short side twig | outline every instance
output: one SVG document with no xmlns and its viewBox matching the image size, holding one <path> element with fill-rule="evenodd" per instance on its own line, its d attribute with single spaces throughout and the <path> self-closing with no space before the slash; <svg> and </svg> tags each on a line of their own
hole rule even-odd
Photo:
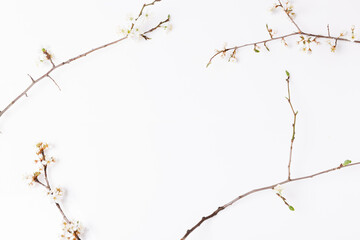
<svg viewBox="0 0 360 240">
<path fill-rule="evenodd" d="M 302 31 L 298 25 L 294 20 L 292 16 L 291 15 L 290 16 L 291 12 L 288 12 L 290 11 L 286 9 L 282 3 L 281 0 L 278 0 L 279 4 L 279 5 L 284 11 L 288 17 L 297 29 L 300 34 Z"/>
<path fill-rule="evenodd" d="M 54 79 L 49 75 L 46 77 L 50 78 L 57 87 L 59 90 L 60 92 L 61 90 L 61 88 L 60 87 Z"/>
</svg>

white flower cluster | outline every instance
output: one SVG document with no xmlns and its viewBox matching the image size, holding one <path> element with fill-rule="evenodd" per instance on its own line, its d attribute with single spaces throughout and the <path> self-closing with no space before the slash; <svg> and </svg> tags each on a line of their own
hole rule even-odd
<svg viewBox="0 0 360 240">
<path fill-rule="evenodd" d="M 34 184 L 37 180 L 37 177 L 42 173 L 38 172 L 35 172 L 31 174 L 26 174 L 24 177 L 25 182 L 30 186 L 34 186 Z"/>
<path fill-rule="evenodd" d="M 126 22 L 127 22 L 126 26 L 124 27 L 119 28 L 119 33 L 124 36 L 129 36 L 134 39 L 140 39 L 142 38 L 141 34 L 144 32 L 143 29 L 143 24 L 141 23 L 147 22 L 145 21 L 149 19 L 149 13 L 143 13 L 137 20 L 134 16 L 130 15 L 126 18 Z"/>
<path fill-rule="evenodd" d="M 301 50 L 304 52 L 311 54 L 312 52 L 312 45 L 319 45 L 320 43 L 317 39 L 316 37 L 305 37 L 302 35 L 301 34 L 300 39 L 301 40 L 297 41 L 298 46 L 299 45 L 301 45 Z"/>
<path fill-rule="evenodd" d="M 80 236 L 83 232 L 83 228 L 80 222 L 79 221 L 71 222 L 65 222 L 64 220 L 63 225 L 61 237 L 62 240 L 77 240 L 77 236 Z"/>
<path fill-rule="evenodd" d="M 64 195 L 64 191 L 60 188 L 55 188 L 55 190 L 49 190 L 47 193 L 47 194 L 49 198 L 52 202 L 58 203 L 62 200 Z"/>
<path fill-rule="evenodd" d="M 35 146 L 37 147 L 37 151 L 36 153 L 38 157 L 39 158 L 35 160 L 36 168 L 38 169 L 31 174 L 25 175 L 24 178 L 28 185 L 32 186 L 36 183 L 42 185 L 46 188 L 47 194 L 47 195 L 51 201 L 55 203 L 59 203 L 63 198 L 64 194 L 64 191 L 60 188 L 50 189 L 50 187 L 47 182 L 46 177 L 45 178 L 45 182 L 41 182 L 38 178 L 42 175 L 47 167 L 51 164 L 55 162 L 55 159 L 52 157 L 47 157 L 45 153 L 46 149 L 49 147 L 47 143 L 40 142 Z"/>
<path fill-rule="evenodd" d="M 38 180 L 38 178 L 43 172 L 45 167 L 55 162 L 55 159 L 52 157 L 46 157 L 45 152 L 45 150 L 49 147 L 47 143 L 44 143 L 40 142 L 36 145 L 37 149 L 37 153 L 36 153 L 38 157 L 39 158 L 34 161 L 36 165 L 36 170 L 32 173 L 24 176 L 25 181 L 27 182 L 29 186 L 33 186 L 35 182 L 39 181 Z"/>
<path fill-rule="evenodd" d="M 288 14 L 290 15 L 288 16 L 295 17 L 295 13 L 293 11 L 294 7 L 292 3 L 289 1 L 285 1 L 285 4 L 281 4 L 277 2 L 273 4 L 273 6 L 268 10 L 273 13 L 273 11 L 274 13 L 276 9 L 280 7 Z"/>
<path fill-rule="evenodd" d="M 146 26 L 149 21 L 151 15 L 149 13 L 145 12 L 138 17 L 137 18 L 132 15 L 128 15 L 125 26 L 121 27 L 119 27 L 118 33 L 122 35 L 123 36 L 128 36 L 135 40 L 146 39 L 146 38 L 147 37 L 142 34 L 147 30 Z M 160 27 L 167 31 L 171 31 L 172 30 L 172 26 L 171 24 L 167 24 Z"/>
<path fill-rule="evenodd" d="M 49 147 L 47 143 L 43 143 L 41 142 L 36 145 L 38 149 L 38 150 L 36 154 L 38 155 L 38 159 L 35 160 L 35 162 L 38 168 L 38 171 L 42 173 L 45 167 L 51 164 L 51 163 L 55 163 L 55 159 L 52 157 L 46 157 L 45 152 L 45 150 Z"/>
</svg>

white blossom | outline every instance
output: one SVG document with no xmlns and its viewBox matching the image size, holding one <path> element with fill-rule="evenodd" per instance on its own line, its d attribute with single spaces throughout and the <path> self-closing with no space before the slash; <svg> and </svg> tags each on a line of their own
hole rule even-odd
<svg viewBox="0 0 360 240">
<path fill-rule="evenodd" d="M 34 186 L 35 181 L 36 183 L 37 178 L 40 174 L 40 172 L 34 172 L 36 173 L 28 174 L 24 175 L 23 177 L 26 183 L 30 186 Z"/>
<path fill-rule="evenodd" d="M 167 33 L 171 31 L 172 31 L 173 27 L 173 25 L 171 24 L 169 24 L 163 27 L 164 29 Z"/>
<path fill-rule="evenodd" d="M 63 198 L 64 193 L 62 189 L 60 188 L 55 188 L 55 190 L 49 190 L 47 193 L 48 196 L 50 200 L 56 203 L 59 203 Z"/>
<path fill-rule="evenodd" d="M 82 234 L 83 232 L 83 228 L 80 222 L 78 221 L 72 222 L 65 222 L 64 220 L 63 224 L 63 228 L 62 231 L 63 231 L 61 235 L 61 239 L 66 240 L 74 240 L 78 239 L 75 237 L 78 236 Z"/>
<path fill-rule="evenodd" d="M 283 188 L 279 183 L 278 185 L 273 188 L 273 189 L 277 194 L 281 195 L 283 190 Z"/>
</svg>

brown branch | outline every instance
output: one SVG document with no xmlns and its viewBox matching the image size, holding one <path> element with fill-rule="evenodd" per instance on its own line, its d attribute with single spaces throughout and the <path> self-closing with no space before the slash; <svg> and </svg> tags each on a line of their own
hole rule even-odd
<svg viewBox="0 0 360 240">
<path fill-rule="evenodd" d="M 234 51 L 245 47 L 252 46 L 260 44 L 264 44 L 266 47 L 266 43 L 273 41 L 280 40 L 284 40 L 290 37 L 295 36 L 302 36 L 313 37 L 316 39 L 326 39 L 335 40 L 335 48 L 338 41 L 349 42 L 360 43 L 360 41 L 358 40 L 352 41 L 348 39 L 342 37 L 338 37 L 332 36 L 330 34 L 329 25 L 328 28 L 328 35 L 317 34 L 305 32 L 301 30 L 301 29 L 291 16 L 289 12 L 290 11 L 287 11 L 283 5 L 280 0 L 278 0 L 280 4 L 275 6 L 277 7 L 281 7 L 285 13 L 296 27 L 298 31 L 280 36 L 278 37 L 274 37 L 270 35 L 270 39 L 267 39 L 260 41 L 249 43 L 228 48 L 225 48 L 221 50 L 217 50 L 215 54 L 211 56 L 206 66 L 208 67 L 212 62 L 213 59 L 220 54 L 223 56 L 229 51 Z"/>
<path fill-rule="evenodd" d="M 143 12 L 144 9 L 149 6 L 153 5 L 157 2 L 159 2 L 162 0 L 155 0 L 152 2 L 147 4 L 143 4 L 143 5 L 139 13 L 137 18 L 134 20 L 136 21 L 142 16 Z"/>
<path fill-rule="evenodd" d="M 285 197 L 284 198 L 281 194 L 277 193 L 276 194 L 277 196 L 282 199 L 282 200 L 285 204 L 286 206 L 290 207 L 290 206 Z"/>
<path fill-rule="evenodd" d="M 217 208 L 214 212 L 207 216 L 204 216 L 198 223 L 188 230 L 185 234 L 180 240 L 184 240 L 196 229 L 204 222 L 209 219 L 215 216 L 221 211 L 222 211 L 232 205 L 236 202 L 245 197 L 254 193 L 266 190 L 272 189 L 276 186 L 278 185 L 282 185 L 293 182 L 307 179 L 337 170 L 343 168 L 348 167 L 355 166 L 360 164 L 360 162 L 354 162 L 356 163 L 349 164 L 345 166 L 341 164 L 339 167 L 333 168 L 328 169 L 317 173 L 301 177 L 291 179 L 287 179 L 283 181 L 267 186 L 259 188 L 254 189 L 239 196 L 224 205 Z"/>
<path fill-rule="evenodd" d="M 295 130 L 297 117 L 298 111 L 295 111 L 292 104 L 291 100 L 290 89 L 290 75 L 288 71 L 286 71 L 287 77 L 286 79 L 287 85 L 288 98 L 287 96 L 286 98 L 290 106 L 291 110 L 293 114 L 292 133 L 291 141 L 290 146 L 289 160 L 288 167 L 288 180 L 292 179 L 291 178 L 291 168 L 292 158 L 293 146 L 295 138 Z"/>
<path fill-rule="evenodd" d="M 28 74 L 28 75 L 32 81 L 32 82 L 36 82 L 35 81 L 32 77 L 32 76 Z"/>
<path fill-rule="evenodd" d="M 35 180 L 34 178 L 34 181 L 44 187 L 49 190 L 49 187 L 43 183 L 41 182 L 36 178 Z"/>
<path fill-rule="evenodd" d="M 15 98 L 9 103 L 8 103 L 4 109 L 0 111 L 0 117 L 6 112 L 20 99 L 24 96 L 26 96 L 28 91 L 36 84 L 46 77 L 48 77 L 52 79 L 49 75 L 51 73 L 55 70 L 61 67 L 74 61 L 84 57 L 91 53 L 118 43 L 128 38 L 130 36 L 128 35 L 114 41 L 107 43 L 96 48 L 90 50 L 75 57 L 69 59 L 57 65 L 53 63 L 52 57 L 48 52 L 43 50 L 44 53 L 46 57 L 50 62 L 52 64 L 52 68 L 35 80 L 29 75 L 32 81 L 32 83 L 23 91 Z M 135 21 L 137 21 L 139 17 L 143 14 L 143 10 L 148 6 L 153 5 L 157 2 L 159 2 L 162 0 L 154 0 L 154 1 L 148 4 L 144 4 L 140 11 L 140 12 L 138 16 Z M 150 33 L 151 32 L 160 27 L 161 25 L 170 20 L 170 16 L 167 16 L 169 17 L 165 20 L 161 22 L 155 27 L 143 33 L 144 34 Z M 132 24 L 131 29 L 133 29 L 134 25 L 135 24 Z"/>
<path fill-rule="evenodd" d="M 146 40 L 152 39 L 146 36 L 146 34 L 147 34 L 154 31 L 159 28 L 164 24 L 170 21 L 170 15 L 168 15 L 167 19 L 163 21 L 159 22 L 159 24 L 158 25 L 154 27 L 149 30 L 146 31 L 139 36 L 141 36 Z"/>
<path fill-rule="evenodd" d="M 58 87 L 59 91 L 61 91 L 61 88 L 60 87 L 54 79 L 49 75 L 47 77 L 51 79 L 56 86 Z"/>
</svg>

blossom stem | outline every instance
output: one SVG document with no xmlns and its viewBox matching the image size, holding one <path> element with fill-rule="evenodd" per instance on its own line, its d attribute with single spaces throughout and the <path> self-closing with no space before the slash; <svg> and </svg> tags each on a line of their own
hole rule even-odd
<svg viewBox="0 0 360 240">
<path fill-rule="evenodd" d="M 48 191 L 52 191 L 52 189 L 50 185 L 50 183 L 47 172 L 47 165 L 44 165 L 44 176 L 46 184 L 45 184 L 41 182 L 36 178 L 35 183 L 37 183 L 42 186 L 46 188 Z M 66 215 L 65 214 L 60 204 L 56 202 L 55 203 L 55 204 L 62 216 L 65 221 L 69 224 L 70 222 Z M 41 155 L 44 160 L 46 159 L 46 156 L 43 148 L 42 150 L 41 148 L 40 153 Z M 81 240 L 79 236 L 75 233 L 74 232 L 74 236 L 75 236 L 77 240 Z"/>
</svg>

